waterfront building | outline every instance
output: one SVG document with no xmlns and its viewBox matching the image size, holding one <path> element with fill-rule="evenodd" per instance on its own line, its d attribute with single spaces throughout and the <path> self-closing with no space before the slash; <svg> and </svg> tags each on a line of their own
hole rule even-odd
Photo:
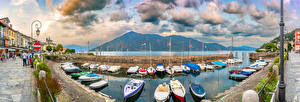
<svg viewBox="0 0 300 102">
<path fill-rule="evenodd" d="M 295 31 L 294 38 L 294 50 L 296 51 L 300 51 L 300 29 L 296 29 Z"/>
<path fill-rule="evenodd" d="M 56 46 L 56 42 L 55 44 L 53 41 L 49 36 L 47 39 L 46 37 L 46 42 L 42 44 L 43 46 L 43 51 L 47 51 L 46 48 L 47 46 L 51 46 L 53 50 Z"/>
</svg>

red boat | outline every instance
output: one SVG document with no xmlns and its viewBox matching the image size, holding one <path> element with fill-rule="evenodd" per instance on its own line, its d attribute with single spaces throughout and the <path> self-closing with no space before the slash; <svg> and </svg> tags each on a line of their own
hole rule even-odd
<svg viewBox="0 0 300 102">
<path fill-rule="evenodd" d="M 144 68 L 140 68 L 139 71 L 140 74 L 147 75 L 147 70 Z"/>
<path fill-rule="evenodd" d="M 240 74 L 238 73 L 242 72 L 242 70 L 230 70 L 229 73 L 231 74 L 235 73 L 236 74 Z"/>
<path fill-rule="evenodd" d="M 154 75 L 156 71 L 153 67 L 149 67 L 147 70 L 148 74 L 150 75 Z"/>
</svg>

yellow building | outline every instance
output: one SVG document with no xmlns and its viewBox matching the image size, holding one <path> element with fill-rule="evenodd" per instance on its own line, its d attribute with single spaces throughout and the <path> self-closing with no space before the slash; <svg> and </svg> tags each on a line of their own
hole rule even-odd
<svg viewBox="0 0 300 102">
<path fill-rule="evenodd" d="M 16 31 L 14 30 L 10 27 L 9 32 L 9 38 L 10 40 L 9 45 L 11 47 L 16 47 Z"/>
</svg>

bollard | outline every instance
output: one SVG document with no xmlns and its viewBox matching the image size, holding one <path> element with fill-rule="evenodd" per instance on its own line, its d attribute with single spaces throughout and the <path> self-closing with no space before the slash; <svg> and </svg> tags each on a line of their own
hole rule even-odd
<svg viewBox="0 0 300 102">
<path fill-rule="evenodd" d="M 242 98 L 242 102 L 259 102 L 259 97 L 256 91 L 252 90 L 248 90 L 244 92 Z"/>
<path fill-rule="evenodd" d="M 40 70 L 39 74 L 39 78 L 41 81 L 41 79 L 46 77 L 46 72 L 44 70 Z"/>
</svg>

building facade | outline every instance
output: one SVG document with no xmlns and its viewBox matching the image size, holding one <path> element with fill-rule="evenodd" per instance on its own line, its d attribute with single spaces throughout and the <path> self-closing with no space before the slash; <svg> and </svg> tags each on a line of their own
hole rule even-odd
<svg viewBox="0 0 300 102">
<path fill-rule="evenodd" d="M 294 36 L 295 34 L 294 39 L 294 50 L 296 51 L 300 51 L 300 29 L 297 29 L 296 28 L 295 32 Z"/>
</svg>

